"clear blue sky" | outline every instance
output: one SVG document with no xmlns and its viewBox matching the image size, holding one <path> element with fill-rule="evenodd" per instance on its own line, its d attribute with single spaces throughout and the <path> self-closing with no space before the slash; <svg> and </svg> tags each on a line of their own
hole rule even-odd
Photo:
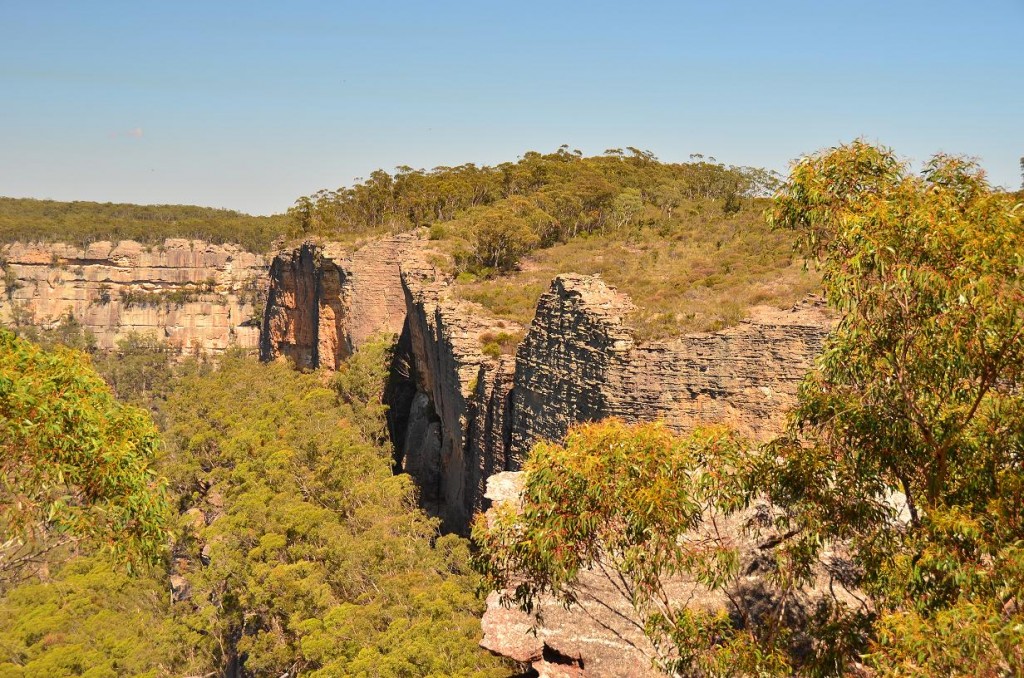
<svg viewBox="0 0 1024 678">
<path fill-rule="evenodd" d="M 695 151 L 726 162 L 784 169 L 795 156 L 860 136 L 892 146 L 905 157 L 920 160 L 939 150 L 978 156 L 996 184 L 1016 187 L 1020 182 L 1018 160 L 1024 153 L 1024 0 L 751 1 L 605 2 L 298 2 L 48 2 L 44 0 L 0 0 L 0 195 L 156 203 L 193 203 L 267 214 L 285 209 L 300 195 L 348 184 L 378 168 L 513 161 L 526 150 L 552 151 L 564 142 L 589 154 L 627 145 L 648 149 L 664 160 L 684 160 Z"/>
</svg>

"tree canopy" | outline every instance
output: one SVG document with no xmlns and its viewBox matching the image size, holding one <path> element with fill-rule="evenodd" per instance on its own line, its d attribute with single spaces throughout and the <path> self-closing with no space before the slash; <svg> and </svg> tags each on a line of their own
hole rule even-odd
<svg viewBox="0 0 1024 678">
<path fill-rule="evenodd" d="M 835 540 L 850 542 L 862 571 L 862 584 L 878 605 L 867 659 L 884 673 L 896 675 L 1000 675 L 1024 671 L 1024 468 L 1024 284 L 1024 209 L 1013 197 L 992 190 L 975 163 L 939 154 L 916 177 L 890 150 L 856 142 L 800 161 L 776 202 L 771 218 L 780 226 L 798 229 L 802 245 L 820 257 L 828 301 L 843 314 L 817 366 L 802 388 L 790 432 L 772 447 L 774 497 L 784 507 L 808 556 L 818 554 L 820 544 Z"/>
<path fill-rule="evenodd" d="M 147 413 L 118 402 L 83 354 L 64 348 L 45 350 L 4 330 L 0 330 L 0 549 L 0 579 L 14 581 L 44 566 L 50 552 L 66 553 L 66 547 L 83 541 L 101 546 L 130 565 L 156 562 L 166 545 L 167 500 L 162 482 L 151 467 L 158 446 L 156 429 Z"/>
<path fill-rule="evenodd" d="M 446 225 L 444 229 L 435 229 L 433 236 L 460 241 L 455 253 L 458 265 L 467 270 L 504 273 L 516 265 L 523 253 L 580 236 L 628 225 L 637 217 L 645 201 L 668 214 L 688 199 L 729 200 L 762 195 L 776 184 L 772 173 L 755 168 L 726 166 L 712 159 L 696 158 L 690 163 L 661 163 L 650 153 L 632 148 L 625 152 L 615 148 L 600 156 L 587 157 L 564 146 L 553 153 L 526 152 L 518 161 L 479 167 L 472 164 L 423 170 L 402 166 L 393 174 L 378 169 L 368 179 L 351 187 L 322 191 L 299 199 L 290 211 L 297 234 L 340 235 L 387 231 L 404 231 L 423 226 Z"/>
<path fill-rule="evenodd" d="M 299 373 L 282 364 L 263 365 L 240 355 L 225 355 L 214 369 L 190 361 L 175 367 L 157 343 L 134 337 L 111 360 L 99 359 L 123 394 L 156 410 L 166 444 L 156 460 L 177 515 L 170 522 L 169 557 L 131 579 L 113 571 L 89 549 L 66 555 L 47 572 L 0 595 L 0 675 L 72 675 L 89 670 L 92 675 L 254 675 L 507 676 L 502 663 L 478 647 L 480 605 L 465 539 L 438 535 L 437 524 L 419 509 L 410 479 L 392 474 L 391 451 L 385 444 L 381 394 L 392 338 L 372 342 L 359 351 L 326 386 L 323 375 Z M 169 379 L 157 388 L 153 379 Z"/>
</svg>

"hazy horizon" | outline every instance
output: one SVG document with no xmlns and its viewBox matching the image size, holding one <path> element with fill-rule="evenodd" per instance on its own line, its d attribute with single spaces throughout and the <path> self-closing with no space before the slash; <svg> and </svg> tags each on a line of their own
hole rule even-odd
<svg viewBox="0 0 1024 678">
<path fill-rule="evenodd" d="M 525 3 L 497 8 L 465 3 L 361 5 L 347 3 L 233 4 L 178 3 L 168 7 L 142 7 L 124 2 L 7 5 L 0 29 L 0 83 L 6 96 L 0 133 L 0 196 L 63 200 L 204 205 L 257 214 L 281 213 L 300 195 L 348 184 L 376 169 L 513 161 L 527 150 L 551 152 L 564 143 L 591 156 L 612 147 L 636 146 L 674 163 L 699 152 L 729 164 L 754 165 L 782 171 L 799 155 L 858 137 L 885 144 L 917 162 L 939 151 L 977 156 L 995 185 L 1017 188 L 1024 145 L 1023 2 L 1006 0 L 975 3 L 867 2 L 854 7 L 828 7 L 812 2 L 651 3 L 631 10 L 614 3 L 561 4 Z"/>
</svg>

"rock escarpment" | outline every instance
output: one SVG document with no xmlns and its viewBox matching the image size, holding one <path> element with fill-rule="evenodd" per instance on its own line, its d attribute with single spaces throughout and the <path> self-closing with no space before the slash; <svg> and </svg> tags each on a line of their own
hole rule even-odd
<svg viewBox="0 0 1024 678">
<path fill-rule="evenodd" d="M 830 322 L 823 308 L 808 302 L 790 310 L 756 309 L 748 320 L 721 332 L 686 336 L 665 342 L 638 342 L 626 323 L 632 302 L 596 278 L 569 274 L 558 276 L 540 299 L 535 317 L 514 356 L 484 349 L 489 335 L 521 335 L 524 328 L 489 317 L 483 308 L 457 298 L 448 280 L 429 263 L 428 241 L 408 233 L 371 241 L 358 247 L 309 243 L 278 253 L 272 262 L 234 246 L 173 239 L 153 249 L 133 242 L 95 243 L 84 249 L 61 244 L 35 245 L 14 244 L 3 247 L 2 320 L 50 324 L 69 312 L 95 335 L 99 348 L 111 348 L 130 331 L 150 333 L 183 349 L 217 353 L 230 346 L 259 349 L 263 359 L 290 358 L 300 367 L 334 369 L 373 334 L 384 332 L 402 335 L 386 399 L 397 467 L 417 479 L 425 503 L 444 519 L 446 528 L 464 533 L 473 514 L 485 506 L 484 485 L 490 473 L 518 469 L 531 444 L 540 439 L 560 439 L 572 423 L 615 415 L 629 421 L 660 419 L 678 430 L 709 421 L 726 422 L 752 437 L 766 437 L 779 429 L 800 380 L 820 348 Z"/>
<path fill-rule="evenodd" d="M 98 348 L 111 349 L 130 332 L 153 335 L 184 351 L 218 353 L 233 345 L 248 349 L 257 347 L 259 336 L 259 309 L 266 285 L 266 260 L 235 245 L 216 245 L 196 240 L 168 239 L 160 246 L 148 247 L 134 241 L 96 242 L 84 248 L 58 243 L 12 243 L 0 249 L 3 266 L 3 280 L 0 284 L 0 319 L 7 324 L 30 324 L 46 327 L 71 314 L 94 336 Z"/>
<path fill-rule="evenodd" d="M 416 478 L 426 503 L 444 518 L 446 527 L 464 533 L 473 514 L 485 506 L 484 487 L 489 473 L 518 469 L 530 446 L 539 439 L 559 440 L 573 423 L 615 416 L 628 421 L 661 420 L 676 431 L 711 422 L 725 423 L 758 440 L 780 431 L 787 409 L 794 403 L 798 383 L 811 366 L 831 325 L 829 315 L 819 303 L 809 300 L 788 310 L 758 308 L 740 325 L 715 333 L 687 335 L 670 341 L 639 343 L 624 321 L 632 306 L 630 300 L 594 277 L 569 274 L 557 277 L 540 300 L 535 317 L 514 356 L 487 356 L 481 351 L 482 337 L 502 331 L 515 334 L 520 328 L 489 318 L 479 306 L 455 298 L 446 280 L 419 258 L 404 261 L 401 276 L 408 312 L 400 353 L 402 367 L 389 390 L 390 420 L 398 467 Z"/>
<path fill-rule="evenodd" d="M 268 297 L 260 346 L 261 356 L 265 361 L 287 356 L 299 367 L 334 369 L 372 335 L 382 332 L 398 334 L 403 329 L 406 312 L 406 303 L 399 276 L 399 262 L 423 244 L 413 235 L 400 235 L 372 241 L 360 247 L 349 247 L 336 243 L 305 243 L 295 249 L 278 253 L 271 264 Z"/>
<path fill-rule="evenodd" d="M 510 394 L 514 364 L 512 356 L 484 354 L 483 347 L 488 336 L 501 332 L 512 333 L 522 329 L 512 323 L 489 318 L 480 306 L 453 297 L 448 282 L 419 257 L 403 261 L 401 276 L 408 314 L 395 363 L 405 367 L 394 371 L 388 391 L 390 399 L 389 423 L 396 446 L 396 465 L 417 480 L 425 506 L 443 519 L 446 530 L 465 531 L 473 514 L 483 507 L 485 482 L 489 475 L 516 466 L 508 454 Z"/>
<path fill-rule="evenodd" d="M 534 320 L 517 353 L 513 407 L 512 445 L 514 457 L 521 458 L 536 439 L 560 439 L 572 423 L 616 416 L 627 421 L 660 420 L 679 431 L 701 423 L 726 423 L 747 436 L 761 439 L 779 431 L 787 410 L 794 404 L 797 386 L 819 352 L 832 321 L 822 303 L 810 300 L 787 310 L 763 307 L 752 309 L 748 319 L 720 332 L 687 335 L 667 341 L 638 343 L 623 320 L 634 307 L 629 299 L 594 277 L 561 274 L 540 299 Z"/>
</svg>

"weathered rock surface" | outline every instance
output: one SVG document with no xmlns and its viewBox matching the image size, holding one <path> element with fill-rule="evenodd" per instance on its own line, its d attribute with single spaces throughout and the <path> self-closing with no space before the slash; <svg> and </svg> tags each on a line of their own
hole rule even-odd
<svg viewBox="0 0 1024 678">
<path fill-rule="evenodd" d="M 0 248 L 5 273 L 0 284 L 0 320 L 48 326 L 70 313 L 95 336 L 98 348 L 109 349 L 130 332 L 151 334 L 183 351 L 218 353 L 229 347 L 256 348 L 259 336 L 258 307 L 266 286 L 266 260 L 235 245 L 215 245 L 197 240 L 167 239 L 162 246 L 148 247 L 133 241 L 91 243 L 86 249 L 58 243 L 12 243 Z"/>
<path fill-rule="evenodd" d="M 786 311 L 762 306 L 752 310 L 748 319 L 721 332 L 687 335 L 668 341 L 637 343 L 623 319 L 633 307 L 629 299 L 592 276 L 559 275 L 539 301 L 536 316 L 517 352 L 513 405 L 512 454 L 518 461 L 537 439 L 559 440 L 573 423 L 616 416 L 627 421 L 660 420 L 679 431 L 701 423 L 727 423 L 742 433 L 759 439 L 779 431 L 787 411 L 795 402 L 797 386 L 812 364 L 832 323 L 823 304 L 811 300 Z"/>
<path fill-rule="evenodd" d="M 412 393 L 410 407 L 396 407 L 397 401 L 410 401 L 410 396 L 392 395 L 390 425 L 396 445 L 398 467 L 412 475 L 420 487 L 423 504 L 443 519 L 446 530 L 465 531 L 472 515 L 483 507 L 485 481 L 490 474 L 510 468 L 511 461 L 507 453 L 510 395 L 514 363 L 511 356 L 488 356 L 481 351 L 487 335 L 521 330 L 516 324 L 489 318 L 480 306 L 452 297 L 448 282 L 420 257 L 410 257 L 401 266 L 401 280 L 409 316 L 397 359 L 410 369 L 394 371 L 390 393 Z"/>
<path fill-rule="evenodd" d="M 531 614 L 501 605 L 501 593 L 496 591 L 489 593 L 481 624 L 484 635 L 480 646 L 497 654 L 528 665 L 541 675 L 560 676 L 603 676 L 627 678 L 647 678 L 663 675 L 652 667 L 653 647 L 640 628 L 628 620 L 636 618 L 627 601 L 610 579 L 588 570 L 581 576 L 582 590 L 579 605 L 569 609 L 547 596 L 542 596 Z M 518 503 L 521 492 L 522 473 L 499 473 L 488 480 L 486 497 L 495 504 Z"/>
<path fill-rule="evenodd" d="M 337 243 L 304 243 L 296 249 L 279 253 L 272 262 L 263 336 L 260 343 L 261 356 L 265 361 L 287 356 L 302 368 L 322 367 L 333 370 L 375 333 L 400 333 L 403 327 L 406 313 L 406 303 L 399 276 L 399 262 L 423 245 L 415 235 L 401 235 L 372 241 L 360 247 L 350 248 Z"/>
</svg>

